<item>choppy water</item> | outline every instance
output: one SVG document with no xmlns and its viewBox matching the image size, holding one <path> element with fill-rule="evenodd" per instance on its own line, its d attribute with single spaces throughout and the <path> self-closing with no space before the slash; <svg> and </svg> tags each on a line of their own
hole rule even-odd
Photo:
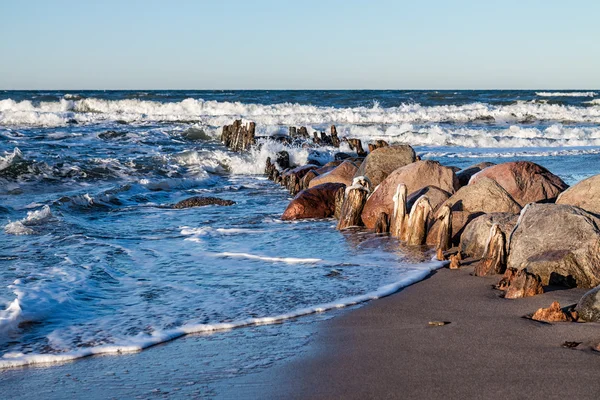
<svg viewBox="0 0 600 400">
<path fill-rule="evenodd" d="M 428 255 L 402 250 L 394 240 L 367 234 L 337 233 L 333 221 L 282 222 L 279 218 L 290 198 L 284 190 L 261 177 L 266 157 L 283 148 L 281 144 L 269 143 L 247 155 L 231 154 L 216 141 L 221 126 L 239 117 L 257 122 L 258 135 L 286 132 L 289 125 L 306 125 L 310 132 L 336 124 L 341 136 L 411 143 L 422 156 L 460 167 L 486 160 L 495 162 L 527 158 L 544 165 L 570 183 L 600 172 L 600 90 L 575 92 L 533 91 L 447 91 L 433 92 L 371 91 L 296 91 L 0 92 L 0 216 L 3 226 L 0 248 L 0 367 L 72 358 L 100 352 L 125 351 L 144 347 L 187 333 L 247 324 L 254 318 L 290 317 L 342 299 L 368 294 L 403 280 L 415 279 L 428 271 Z M 235 206 L 172 210 L 163 207 L 193 195 L 208 195 L 236 201 Z M 304 164 L 309 156 L 309 149 L 289 149 L 293 161 Z M 337 149 L 321 148 L 316 156 L 326 162 Z"/>
</svg>

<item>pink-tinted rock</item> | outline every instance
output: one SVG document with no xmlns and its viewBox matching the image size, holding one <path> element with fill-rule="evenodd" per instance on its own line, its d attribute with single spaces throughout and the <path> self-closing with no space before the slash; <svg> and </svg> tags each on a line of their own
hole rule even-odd
<svg viewBox="0 0 600 400">
<path fill-rule="evenodd" d="M 361 176 L 365 176 L 370 180 L 373 187 L 378 185 L 391 173 L 395 170 L 406 165 L 414 162 L 417 156 L 411 146 L 407 145 L 395 145 L 393 146 L 383 147 L 373 150 L 365 159 L 357 171 L 355 177 Z"/>
<path fill-rule="evenodd" d="M 538 202 L 547 200 L 551 201 L 556 199 L 560 193 L 567 189 L 568 185 L 557 176 L 553 174 L 545 168 L 537 164 L 527 161 L 517 161 L 500 164 L 486 168 L 472 177 L 469 184 L 473 184 L 481 179 L 486 178 L 492 179 L 505 189 L 513 198 L 518 203 L 523 206 L 531 202 Z"/>
<path fill-rule="evenodd" d="M 351 161 L 345 161 L 333 169 L 314 178 L 312 180 L 309 185 L 309 187 L 313 187 L 325 183 L 342 183 L 348 186 L 352 185 L 352 181 L 355 174 L 358 169 Z"/>
<path fill-rule="evenodd" d="M 576 206 L 596 215 L 600 215 L 600 175 L 596 175 L 579 182 L 561 193 L 556 201 L 557 204 L 562 204 Z"/>
<path fill-rule="evenodd" d="M 425 160 L 427 161 L 418 161 L 397 169 L 392 172 L 375 190 L 366 203 L 363 210 L 362 217 L 364 224 L 369 228 L 373 228 L 378 217 L 381 212 L 385 212 L 389 215 L 393 215 L 393 197 L 399 184 L 406 184 L 408 193 L 413 193 L 428 186 L 434 186 L 449 193 L 454 193 L 459 186 L 458 181 L 454 172 L 451 168 L 446 167 L 435 161 Z M 377 149 L 374 153 L 378 151 L 387 149 L 392 147 Z"/>
</svg>

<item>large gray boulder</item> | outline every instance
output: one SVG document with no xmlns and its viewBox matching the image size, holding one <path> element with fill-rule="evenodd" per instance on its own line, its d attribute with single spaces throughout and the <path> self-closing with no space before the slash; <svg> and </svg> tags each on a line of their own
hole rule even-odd
<svg viewBox="0 0 600 400">
<path fill-rule="evenodd" d="M 593 289 L 587 292 L 580 300 L 577 305 L 575 309 L 578 313 L 578 316 L 580 320 L 588 322 L 596 322 L 600 321 L 600 286 L 598 286 Z"/>
<path fill-rule="evenodd" d="M 510 213 L 500 212 L 481 215 L 468 223 L 463 232 L 460 239 L 460 251 L 468 257 L 480 258 L 483 254 L 489 238 L 491 227 L 496 223 L 506 238 L 510 238 L 509 237 L 516 224 L 518 219 L 518 215 Z"/>
<path fill-rule="evenodd" d="M 577 207 L 567 205 L 547 204 L 530 204 L 522 211 L 517 224 L 512 234 L 509 245 L 508 268 L 527 269 L 541 277 L 544 284 L 559 284 L 589 288 L 600 285 L 600 219 L 593 215 Z"/>
<path fill-rule="evenodd" d="M 557 204 L 564 204 L 576 206 L 594 214 L 600 215 L 600 175 L 596 175 L 583 180 L 561 193 L 556 201 Z"/>
<path fill-rule="evenodd" d="M 416 155 L 413 148 L 408 145 L 393 145 L 395 146 L 384 147 L 373 150 L 365 159 L 356 172 L 355 177 L 364 176 L 369 179 L 373 188 L 378 185 L 391 173 L 396 169 L 412 163 L 416 161 Z"/>
<path fill-rule="evenodd" d="M 444 203 L 450 206 L 453 211 L 464 211 L 472 213 L 480 212 L 485 213 L 504 212 L 518 214 L 521 210 L 520 205 L 497 183 L 493 180 L 485 178 L 481 178 L 476 182 L 468 185 L 461 188 Z"/>
</svg>

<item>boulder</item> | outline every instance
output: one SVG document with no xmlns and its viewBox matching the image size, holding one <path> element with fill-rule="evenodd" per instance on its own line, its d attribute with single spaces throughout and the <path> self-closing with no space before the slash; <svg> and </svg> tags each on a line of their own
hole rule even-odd
<svg viewBox="0 0 600 400">
<path fill-rule="evenodd" d="M 416 154 L 410 145 L 396 145 L 376 149 L 367 156 L 354 176 L 366 176 L 371 182 L 374 188 L 378 185 L 391 173 L 395 170 L 408 164 L 413 163 L 416 159 Z"/>
<path fill-rule="evenodd" d="M 581 321 L 592 322 L 596 322 L 600 321 L 600 286 L 597 287 L 587 292 L 580 300 L 577 305 L 575 309 L 578 313 L 579 318 Z"/>
<path fill-rule="evenodd" d="M 204 197 L 196 196 L 181 201 L 171 206 L 171 208 L 180 209 L 196 207 L 212 205 L 227 206 L 233 205 L 236 203 L 231 200 L 226 200 L 214 197 Z"/>
<path fill-rule="evenodd" d="M 453 211 L 466 211 L 472 213 L 480 212 L 484 213 L 505 212 L 516 214 L 520 212 L 521 207 L 501 186 L 491 179 L 483 178 L 475 182 L 461 188 L 444 203 L 450 205 Z"/>
<path fill-rule="evenodd" d="M 468 167 L 464 169 L 457 172 L 457 177 L 461 186 L 466 186 L 473 175 L 474 175 L 486 168 L 497 164 L 491 162 L 482 162 Z"/>
<path fill-rule="evenodd" d="M 465 228 L 460 238 L 460 244 L 459 249 L 465 256 L 476 258 L 481 258 L 483 254 L 490 234 L 490 229 L 496 223 L 507 239 L 507 241 L 518 220 L 518 215 L 510 213 L 490 213 L 478 217 L 472 220 Z"/>
<path fill-rule="evenodd" d="M 362 216 L 364 224 L 369 228 L 373 228 L 377 218 L 382 211 L 389 215 L 393 215 L 393 197 L 399 184 L 406 184 L 408 193 L 413 193 L 428 186 L 434 186 L 449 193 L 454 193 L 458 186 L 458 181 L 453 171 L 449 168 L 441 165 L 439 162 L 427 160 L 428 161 L 418 161 L 397 169 L 392 172 L 374 191 L 365 204 Z M 393 147 L 386 147 L 375 150 L 373 154 L 383 150 L 390 149 Z"/>
<path fill-rule="evenodd" d="M 565 204 L 579 207 L 593 214 L 600 215 L 600 175 L 596 175 L 581 181 L 563 192 L 559 195 L 556 201 L 557 204 Z"/>
<path fill-rule="evenodd" d="M 522 206 L 532 202 L 551 201 L 555 200 L 561 192 L 569 187 L 557 176 L 553 174 L 545 168 L 537 164 L 527 161 L 518 161 L 514 162 L 509 162 L 488 167 L 473 176 L 470 181 L 471 185 L 484 178 L 494 179 L 501 186 L 512 196 L 514 200 Z"/>
<path fill-rule="evenodd" d="M 353 178 L 358 168 L 350 161 L 345 161 L 333 169 L 316 177 L 310 182 L 309 187 L 313 187 L 325 183 L 342 183 L 349 187 L 352 183 Z"/>
<path fill-rule="evenodd" d="M 508 267 L 519 269 L 526 268 L 530 271 L 540 275 L 544 284 L 552 284 L 590 288 L 600 285 L 600 219 L 593 215 L 579 208 L 567 205 L 547 204 L 537 204 L 533 203 L 524 208 L 511 237 L 509 246 Z"/>
<path fill-rule="evenodd" d="M 289 204 L 282 216 L 282 220 L 292 220 L 312 218 L 325 218 L 332 217 L 335 212 L 335 201 L 338 190 L 346 188 L 344 184 L 336 183 L 326 183 L 324 184 L 300 191 Z"/>
</svg>

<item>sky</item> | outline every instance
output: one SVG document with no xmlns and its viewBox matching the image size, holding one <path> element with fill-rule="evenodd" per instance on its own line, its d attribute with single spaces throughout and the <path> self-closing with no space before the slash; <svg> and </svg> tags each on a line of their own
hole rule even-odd
<svg viewBox="0 0 600 400">
<path fill-rule="evenodd" d="M 442 0 L 397 1 L 377 0 L 361 1 L 209 0 L 0 0 L 0 89 L 497 89 L 600 89 L 600 0 L 563 1 L 545 0 L 462 1 Z"/>
</svg>

